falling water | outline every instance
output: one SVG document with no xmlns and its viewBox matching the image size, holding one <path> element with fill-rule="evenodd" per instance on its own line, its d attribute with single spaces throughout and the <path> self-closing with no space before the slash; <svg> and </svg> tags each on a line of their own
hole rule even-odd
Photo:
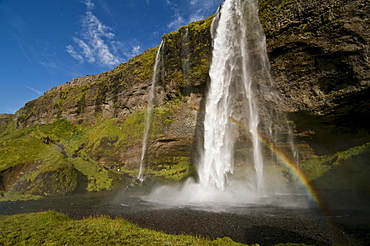
<svg viewBox="0 0 370 246">
<path fill-rule="evenodd" d="M 160 55 L 163 44 L 163 39 L 160 44 L 156 54 L 151 83 L 151 86 L 149 94 L 149 98 L 144 128 L 144 133 L 142 143 L 142 148 L 140 161 L 139 172 L 137 178 L 138 180 L 143 181 L 144 179 L 143 175 L 144 173 L 144 163 L 147 149 L 148 141 L 151 125 L 153 114 L 154 104 L 155 94 L 155 90 L 157 78 L 158 67 L 160 59 Z"/>
<path fill-rule="evenodd" d="M 271 81 L 259 81 L 256 72 L 269 70 L 264 44 L 265 43 L 263 31 L 258 19 L 257 6 L 252 1 L 232 0 L 226 0 L 218 15 L 213 22 L 212 33 L 214 43 L 213 47 L 212 62 L 209 73 L 211 82 L 206 102 L 206 110 L 204 124 L 204 150 L 203 157 L 198 171 L 200 183 L 203 187 L 214 186 L 220 189 L 226 189 L 228 174 L 233 174 L 234 164 L 234 147 L 237 129 L 233 121 L 238 121 L 241 116 L 240 112 L 234 112 L 242 110 L 242 115 L 246 120 L 246 124 L 249 129 L 251 142 L 253 146 L 253 162 L 256 174 L 256 186 L 258 194 L 262 195 L 264 186 L 263 177 L 263 160 L 259 137 L 259 112 L 254 90 L 256 83 L 266 83 Z"/>
<path fill-rule="evenodd" d="M 197 168 L 198 180 L 188 179 L 182 186 L 176 187 L 165 186 L 155 190 L 148 199 L 152 201 L 176 204 L 243 204 L 260 202 L 267 194 L 266 183 L 269 183 L 269 192 L 277 187 L 285 182 L 268 174 L 270 179 L 266 178 L 265 165 L 280 165 L 275 146 L 269 151 L 269 147 L 279 145 L 289 150 L 290 144 L 288 140 L 289 130 L 284 116 L 278 112 L 276 104 L 279 99 L 272 82 L 264 32 L 258 16 L 258 0 L 226 0 L 219 9 L 212 23 L 211 32 L 213 40 L 213 49 L 211 65 L 209 70 L 210 84 L 206 100 L 204 122 L 204 144 Z M 244 160 L 235 159 L 236 150 L 243 151 Z M 234 165 L 237 160 L 239 166 Z M 233 172 L 238 167 L 238 172 Z M 241 168 L 244 164 L 245 170 Z"/>
</svg>

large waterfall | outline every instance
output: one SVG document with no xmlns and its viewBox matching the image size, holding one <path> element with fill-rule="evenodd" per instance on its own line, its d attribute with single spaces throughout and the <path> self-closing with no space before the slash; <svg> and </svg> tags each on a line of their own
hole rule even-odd
<svg viewBox="0 0 370 246">
<path fill-rule="evenodd" d="M 209 74 L 211 79 L 210 87 L 206 102 L 206 110 L 204 124 L 204 152 L 198 172 L 201 185 L 205 187 L 213 185 L 220 189 L 225 189 L 228 173 L 233 173 L 233 162 L 236 125 L 231 120 L 238 118 L 234 112 L 238 102 L 245 104 L 240 106 L 247 119 L 253 147 L 253 161 L 257 176 L 257 187 L 259 191 L 263 191 L 263 161 L 260 149 L 260 142 L 258 136 L 259 116 L 253 88 L 258 81 L 254 78 L 256 70 L 266 71 L 268 66 L 266 54 L 264 47 L 264 38 L 261 26 L 256 25 L 258 18 L 256 6 L 252 3 L 245 4 L 249 1 L 226 1 L 222 7 L 212 26 L 213 46 L 212 63 Z M 253 34 L 253 40 L 247 40 L 247 34 Z M 252 56 L 257 56 L 253 61 Z"/>
<path fill-rule="evenodd" d="M 281 178 L 281 170 L 274 174 L 264 172 L 267 164 L 277 171 L 276 166 L 283 166 L 279 162 L 282 152 L 277 150 L 277 145 L 286 152 L 283 159 L 293 158 L 295 152 L 290 148 L 289 137 L 289 128 L 282 114 L 278 113 L 275 103 L 280 99 L 275 91 L 269 71 L 270 67 L 266 49 L 265 35 L 258 16 L 258 0 L 226 0 L 219 9 L 212 23 L 213 52 L 209 74 L 210 78 L 210 84 L 206 100 L 204 122 L 204 144 L 197 167 L 198 180 L 189 179 L 181 187 L 165 186 L 156 190 L 149 196 L 148 200 L 166 203 L 179 204 L 235 204 L 258 203 L 272 194 L 281 194 L 287 191 L 285 187 L 293 185 Z M 237 151 L 239 155 L 236 159 Z"/>
</svg>

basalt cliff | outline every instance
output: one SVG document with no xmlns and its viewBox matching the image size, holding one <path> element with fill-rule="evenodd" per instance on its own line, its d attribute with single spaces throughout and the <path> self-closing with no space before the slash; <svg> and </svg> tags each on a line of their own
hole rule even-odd
<svg viewBox="0 0 370 246">
<path fill-rule="evenodd" d="M 311 182 L 323 189 L 353 189 L 370 194 L 370 184 L 367 179 L 370 172 L 370 110 L 370 6 L 366 0 L 259 0 L 260 18 L 266 34 L 266 45 L 276 90 L 280 95 L 279 110 L 284 111 L 291 124 L 300 155 L 301 168 Z M 0 192 L 6 199 L 10 194 L 47 195 L 89 191 L 108 190 L 129 183 L 136 174 L 140 160 L 142 136 L 155 58 L 158 46 L 141 54 L 105 73 L 81 77 L 51 89 L 39 98 L 29 102 L 14 115 L 0 114 Z M 161 50 L 156 88 L 155 107 L 146 163 L 147 176 L 162 182 L 178 182 L 193 174 L 199 146 L 202 141 L 202 128 L 205 96 L 209 82 L 208 71 L 211 62 L 212 42 L 210 31 L 213 16 L 204 20 L 192 23 L 164 36 Z M 236 159 L 243 158 L 243 154 L 236 154 Z"/>
</svg>

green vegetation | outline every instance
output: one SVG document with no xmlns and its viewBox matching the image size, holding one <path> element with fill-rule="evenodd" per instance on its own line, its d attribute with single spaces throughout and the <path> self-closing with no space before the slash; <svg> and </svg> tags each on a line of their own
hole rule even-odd
<svg viewBox="0 0 370 246">
<path fill-rule="evenodd" d="M 2 198 L 0 198 L 0 202 L 3 201 L 23 201 L 38 200 L 43 198 L 43 196 L 38 195 L 34 195 L 26 194 L 18 192 L 12 193 L 8 192 L 7 194 L 6 192 Z"/>
<path fill-rule="evenodd" d="M 123 182 L 128 182 L 136 177 L 138 170 L 138 163 L 129 161 L 136 156 L 140 156 L 141 145 L 146 111 L 142 110 L 131 114 L 124 119 L 111 119 L 103 121 L 93 126 L 77 125 L 65 120 L 58 120 L 51 124 L 41 124 L 21 129 L 16 129 L 14 121 L 1 128 L 5 129 L 0 136 L 0 171 L 9 170 L 11 177 L 18 177 L 2 185 L 7 189 L 0 192 L 3 200 L 36 199 L 46 195 L 61 194 L 67 194 L 77 191 L 97 191 L 114 189 Z M 363 190 L 370 191 L 367 178 L 370 173 L 370 169 L 366 164 L 366 158 L 370 158 L 370 143 L 328 156 L 316 156 L 310 148 L 300 148 L 305 159 L 301 164 L 301 168 L 309 180 L 322 188 L 339 189 L 359 188 Z M 161 182 L 179 182 L 194 174 L 194 170 L 186 150 L 178 150 L 176 146 L 177 139 L 170 140 L 174 145 L 150 154 L 146 172 L 148 176 Z M 180 103 L 176 100 L 166 102 L 165 106 L 155 108 L 150 139 L 163 139 L 167 142 L 168 135 L 166 131 L 170 128 L 174 118 L 181 110 L 181 98 Z M 150 144 L 161 146 L 161 142 L 154 141 Z M 192 145 L 183 139 L 181 144 Z M 134 145 L 137 152 L 132 153 Z M 118 167 L 119 171 L 112 166 Z"/>
<path fill-rule="evenodd" d="M 165 84 L 169 84 L 176 91 L 177 96 L 183 95 L 182 89 L 188 87 L 205 85 L 207 79 L 212 47 L 210 33 L 210 27 L 214 16 L 207 17 L 207 19 L 191 23 L 187 26 L 183 26 L 174 32 L 163 35 L 164 45 L 164 58 L 166 62 L 164 64 L 162 70 L 166 76 L 164 76 L 163 80 Z"/>
<path fill-rule="evenodd" d="M 284 0 L 280 1 L 272 0 L 260 0 L 259 2 L 261 22 L 265 24 L 265 22 L 269 22 L 273 21 L 274 16 L 278 16 L 282 14 L 281 11 L 285 6 L 291 4 L 296 3 L 299 1 L 297 0 Z"/>
<path fill-rule="evenodd" d="M 54 159 L 56 155 L 61 154 L 57 147 L 52 144 L 69 137 L 73 135 L 77 129 L 76 127 L 69 122 L 64 120 L 54 122 L 53 124 L 42 125 L 38 125 L 24 129 L 17 129 L 13 127 L 9 127 L 9 132 L 4 136 L 0 138 L 0 171 L 16 166 L 22 163 L 41 161 Z"/>
<path fill-rule="evenodd" d="M 137 176 L 138 170 L 137 158 L 140 154 L 145 118 L 146 110 L 131 113 L 124 119 L 109 119 L 91 126 L 73 124 L 65 120 L 57 120 L 51 124 L 40 124 L 20 129 L 16 129 L 14 121 L 2 127 L 5 131 L 0 135 L 0 172 L 6 172 L 0 187 L 4 187 L 0 192 L 0 200 L 35 199 L 41 196 L 60 194 L 67 194 L 77 191 L 91 191 L 112 190 L 123 182 L 127 182 Z M 148 175 L 166 182 L 181 181 L 190 175 L 189 166 L 189 156 L 185 156 L 181 151 L 166 151 L 150 160 Z M 151 139 L 156 139 L 165 136 L 167 127 L 171 125 L 174 111 L 168 102 L 166 107 L 157 107 L 154 111 Z M 129 158 L 136 158 L 136 163 L 126 163 Z M 133 146 L 137 146 L 133 153 Z M 130 154 L 134 157 L 125 157 Z M 115 165 L 117 169 L 112 169 Z"/>
<path fill-rule="evenodd" d="M 17 139 L 5 141 L 0 143 L 0 171 L 4 170 L 17 165 L 21 163 L 34 161 L 42 159 L 45 154 L 50 151 L 50 147 L 46 145 L 39 139 L 30 136 L 21 139 Z"/>
<path fill-rule="evenodd" d="M 168 160 L 167 162 L 162 160 L 163 163 L 167 163 L 168 164 L 164 164 L 156 165 L 154 169 L 147 170 L 148 175 L 152 175 L 155 177 L 166 180 L 168 182 L 177 182 L 182 181 L 192 175 L 191 170 L 189 157 L 175 157 L 170 159 L 170 163 Z"/>
<path fill-rule="evenodd" d="M 110 190 L 116 186 L 115 182 L 118 181 L 118 177 L 114 177 L 108 170 L 104 168 L 96 162 L 92 160 L 86 160 L 80 157 L 78 157 L 71 160 L 73 164 L 75 169 L 82 173 L 87 179 L 87 185 L 85 189 L 87 191 L 93 191 Z"/>
<path fill-rule="evenodd" d="M 370 186 L 368 180 L 370 173 L 370 167 L 367 160 L 370 158 L 370 142 L 363 145 L 354 147 L 344 151 L 337 152 L 336 154 L 329 156 L 313 156 L 309 159 L 302 162 L 300 167 L 308 179 L 316 184 L 321 188 L 336 189 L 343 189 L 360 188 L 369 192 L 370 192 Z"/>
<path fill-rule="evenodd" d="M 217 239 L 212 241 L 203 239 L 198 237 L 183 235 L 170 235 L 152 230 L 141 228 L 123 219 L 111 219 L 107 217 L 92 217 L 81 220 L 74 220 L 62 214 L 51 211 L 45 212 L 6 216 L 0 216 L 0 244 L 3 245 L 136 245 L 209 245 L 222 246 L 245 245 L 234 241 L 227 237 Z M 282 243 L 275 246 L 310 246 L 302 243 Z M 253 244 L 253 246 L 258 246 L 258 244 Z"/>
<path fill-rule="evenodd" d="M 0 216 L 0 244 L 3 245 L 101 245 L 197 245 L 244 245 L 235 242 L 228 238 L 220 238 L 213 241 L 205 240 L 197 237 L 182 235 L 168 235 L 164 233 L 141 228 L 122 219 L 110 219 L 106 217 L 92 218 L 77 221 L 71 219 L 65 215 L 50 211 L 46 212 L 8 216 Z"/>
<path fill-rule="evenodd" d="M 87 176 L 88 184 L 85 190 L 92 191 L 112 188 L 118 178 L 112 178 L 110 174 L 85 154 L 80 154 L 82 157 L 72 155 L 86 142 L 87 138 L 82 130 L 66 120 L 58 120 L 51 124 L 42 124 L 22 129 L 17 129 L 11 126 L 8 126 L 9 131 L 0 138 L 0 171 L 7 171 L 2 181 L 2 185 L 7 187 L 7 192 L 2 191 L 3 195 L 2 200 L 9 200 L 39 198 L 40 195 L 68 194 L 74 191 L 78 185 L 78 171 Z M 21 194 L 25 195 L 22 199 Z"/>
</svg>

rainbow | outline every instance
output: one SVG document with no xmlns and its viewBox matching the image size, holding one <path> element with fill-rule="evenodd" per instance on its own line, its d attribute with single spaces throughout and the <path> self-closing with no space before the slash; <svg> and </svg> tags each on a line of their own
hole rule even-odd
<svg viewBox="0 0 370 246">
<path fill-rule="evenodd" d="M 327 215 L 328 211 L 325 205 L 324 201 L 318 191 L 312 186 L 307 178 L 303 173 L 295 161 L 291 160 L 288 156 L 279 149 L 272 143 L 266 138 L 265 138 L 260 134 L 259 133 L 259 138 L 262 143 L 272 151 L 273 151 L 276 155 L 285 165 L 293 174 L 305 188 L 310 199 L 312 200 L 323 215 Z"/>
<path fill-rule="evenodd" d="M 270 141 L 265 137 L 261 134 L 258 134 L 258 137 L 261 142 L 274 153 L 291 172 L 304 187 L 309 197 L 315 204 L 322 214 L 325 215 L 329 214 L 323 199 L 317 190 L 312 186 L 307 178 L 301 170 L 295 161 L 290 158 Z M 234 124 L 240 126 L 240 122 L 239 122 L 231 117 L 229 117 L 229 121 Z M 247 126 L 242 126 L 245 127 Z"/>
</svg>

